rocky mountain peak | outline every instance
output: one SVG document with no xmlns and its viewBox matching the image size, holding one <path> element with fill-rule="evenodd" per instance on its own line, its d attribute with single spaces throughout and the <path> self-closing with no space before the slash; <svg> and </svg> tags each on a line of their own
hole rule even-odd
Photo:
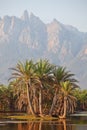
<svg viewBox="0 0 87 130">
<path fill-rule="evenodd" d="M 29 15 L 27 10 L 26 9 L 23 13 L 22 18 L 21 16 L 22 20 L 27 21 L 29 21 Z"/>
<path fill-rule="evenodd" d="M 1 67 L 0 74 L 0 80 L 3 81 L 7 80 L 9 77 L 9 73 L 8 69 L 9 67 L 13 67 L 19 60 L 21 61 L 28 59 L 32 59 L 32 58 L 36 60 L 40 58 L 46 58 L 54 63 L 58 64 L 59 65 L 66 65 L 66 67 L 70 67 L 70 70 L 74 70 L 71 72 L 74 73 L 74 71 L 81 81 L 82 72 L 85 74 L 83 75 L 87 75 L 85 70 L 87 69 L 87 33 L 83 33 L 78 30 L 75 28 L 69 25 L 65 25 L 61 23 L 55 19 L 50 23 L 46 25 L 43 21 L 41 21 L 39 17 L 35 16 L 32 12 L 29 16 L 27 10 L 25 10 L 22 17 L 20 18 L 14 16 L 8 17 L 10 16 L 5 16 L 4 18 L 0 19 L 0 69 Z M 87 82 L 86 80 L 82 83 L 85 85 L 84 83 L 85 81 L 86 85 L 87 87 Z M 82 65 L 80 68 L 80 64 L 82 64 Z M 83 61 L 80 60 L 83 59 Z M 85 78 L 86 79 L 87 79 L 87 77 Z"/>
</svg>

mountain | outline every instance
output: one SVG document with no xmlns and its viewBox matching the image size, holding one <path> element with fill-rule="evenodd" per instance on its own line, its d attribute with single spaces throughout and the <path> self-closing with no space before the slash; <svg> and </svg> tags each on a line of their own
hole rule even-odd
<svg viewBox="0 0 87 130">
<path fill-rule="evenodd" d="M 69 25 L 65 25 L 61 23 L 55 19 L 50 23 L 48 24 L 43 23 L 40 19 L 40 18 L 36 16 L 32 13 L 29 15 L 27 11 L 25 10 L 22 16 L 19 18 L 15 16 L 5 16 L 2 18 L 0 18 L 0 83 L 7 83 L 7 81 L 11 74 L 11 70 L 9 70 L 9 68 L 14 67 L 17 63 L 19 61 L 24 61 L 27 59 L 32 59 L 36 60 L 41 58 L 45 58 L 50 60 L 51 63 L 55 63 L 57 65 L 62 65 L 67 67 L 67 69 L 71 70 L 72 73 L 75 73 L 77 78 L 80 82 L 80 84 L 82 88 L 86 88 L 87 84 L 87 71 L 86 73 L 87 65 L 87 33 L 81 32 L 77 29 L 74 27 Z"/>
</svg>

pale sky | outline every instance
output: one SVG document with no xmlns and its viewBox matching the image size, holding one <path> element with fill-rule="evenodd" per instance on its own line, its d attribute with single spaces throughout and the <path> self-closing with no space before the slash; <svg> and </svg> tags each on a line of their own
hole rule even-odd
<svg viewBox="0 0 87 130">
<path fill-rule="evenodd" d="M 79 29 L 80 31 L 87 32 L 87 0 L 0 0 L 0 17 L 2 17 L 6 15 L 12 16 L 14 15 L 20 17 L 21 17 L 25 9 L 26 10 L 27 10 L 30 15 L 30 11 L 31 12 L 35 15 L 39 17 L 44 23 L 47 23 L 52 22 L 52 21 L 54 18 L 58 20 L 60 22 L 64 24 L 68 24 L 73 26 Z"/>
</svg>

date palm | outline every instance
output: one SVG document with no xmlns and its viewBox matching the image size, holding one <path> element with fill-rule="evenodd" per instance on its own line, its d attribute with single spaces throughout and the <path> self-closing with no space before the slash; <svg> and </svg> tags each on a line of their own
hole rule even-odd
<svg viewBox="0 0 87 130">
<path fill-rule="evenodd" d="M 36 83 L 37 80 L 38 82 L 38 77 L 36 76 L 34 68 L 35 66 L 32 60 L 28 61 L 27 60 L 24 64 L 21 62 L 19 62 L 16 67 L 17 68 L 13 68 L 11 69 L 15 72 L 12 73 L 12 77 L 9 79 L 11 79 L 15 78 L 17 82 L 16 81 L 17 87 L 19 87 L 17 86 L 21 87 L 21 85 L 25 86 L 27 91 L 28 107 L 33 115 L 36 116 L 36 115 L 33 108 L 30 96 L 31 94 L 32 87 L 34 83 Z"/>
<path fill-rule="evenodd" d="M 64 81 L 66 82 L 61 82 L 60 84 L 61 86 L 60 93 L 62 97 L 63 101 L 63 107 L 62 105 L 63 109 L 62 108 L 60 109 L 64 111 L 60 112 L 62 113 L 62 115 L 58 117 L 62 118 L 66 118 L 67 114 L 69 113 L 73 113 L 76 106 L 76 97 L 74 95 L 74 91 L 75 91 L 77 87 L 76 86 L 72 86 L 74 85 L 69 81 Z"/>
<path fill-rule="evenodd" d="M 39 60 L 36 64 L 36 70 L 37 76 L 38 76 L 41 83 L 40 89 L 39 92 L 39 106 L 40 114 L 42 115 L 43 114 L 42 109 L 42 96 L 43 98 L 42 94 L 42 90 L 47 87 L 47 85 L 51 84 L 52 79 L 53 77 L 52 72 L 54 68 L 54 65 L 50 64 L 47 60 Z"/>
<path fill-rule="evenodd" d="M 53 72 L 54 78 L 55 78 L 54 87 L 54 95 L 52 103 L 51 108 L 49 112 L 49 115 L 51 115 L 57 101 L 57 97 L 60 89 L 61 89 L 61 85 L 60 84 L 61 82 L 70 81 L 70 83 L 73 83 L 71 84 L 77 85 L 74 83 L 78 81 L 72 77 L 75 75 L 69 72 L 71 71 L 67 71 L 65 67 L 56 67 Z"/>
</svg>

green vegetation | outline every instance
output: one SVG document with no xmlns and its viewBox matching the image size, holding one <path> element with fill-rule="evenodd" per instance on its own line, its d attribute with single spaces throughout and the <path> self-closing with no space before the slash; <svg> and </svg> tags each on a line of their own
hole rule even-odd
<svg viewBox="0 0 87 130">
<path fill-rule="evenodd" d="M 26 112 L 28 115 L 26 116 L 22 116 L 10 117 L 11 118 L 15 118 L 19 119 L 24 118 L 22 119 L 30 118 L 30 116 L 28 116 L 29 115 L 32 115 L 32 117 L 45 118 L 45 117 L 48 119 L 55 116 L 61 118 L 66 118 L 67 116 L 68 115 L 73 113 L 77 110 L 86 110 L 87 108 L 87 90 L 80 90 L 77 84 L 79 82 L 74 78 L 74 74 L 73 74 L 65 68 L 61 66 L 56 66 L 50 63 L 46 60 L 38 60 L 40 61 L 34 63 L 31 59 L 30 61 L 26 61 L 25 63 L 19 62 L 18 63 L 15 68 L 11 68 L 12 72 L 12 75 L 10 79 L 9 80 L 10 82 L 8 86 L 0 85 L 0 110 L 3 111 L 11 111 L 16 112 L 14 111 Z"/>
</svg>

